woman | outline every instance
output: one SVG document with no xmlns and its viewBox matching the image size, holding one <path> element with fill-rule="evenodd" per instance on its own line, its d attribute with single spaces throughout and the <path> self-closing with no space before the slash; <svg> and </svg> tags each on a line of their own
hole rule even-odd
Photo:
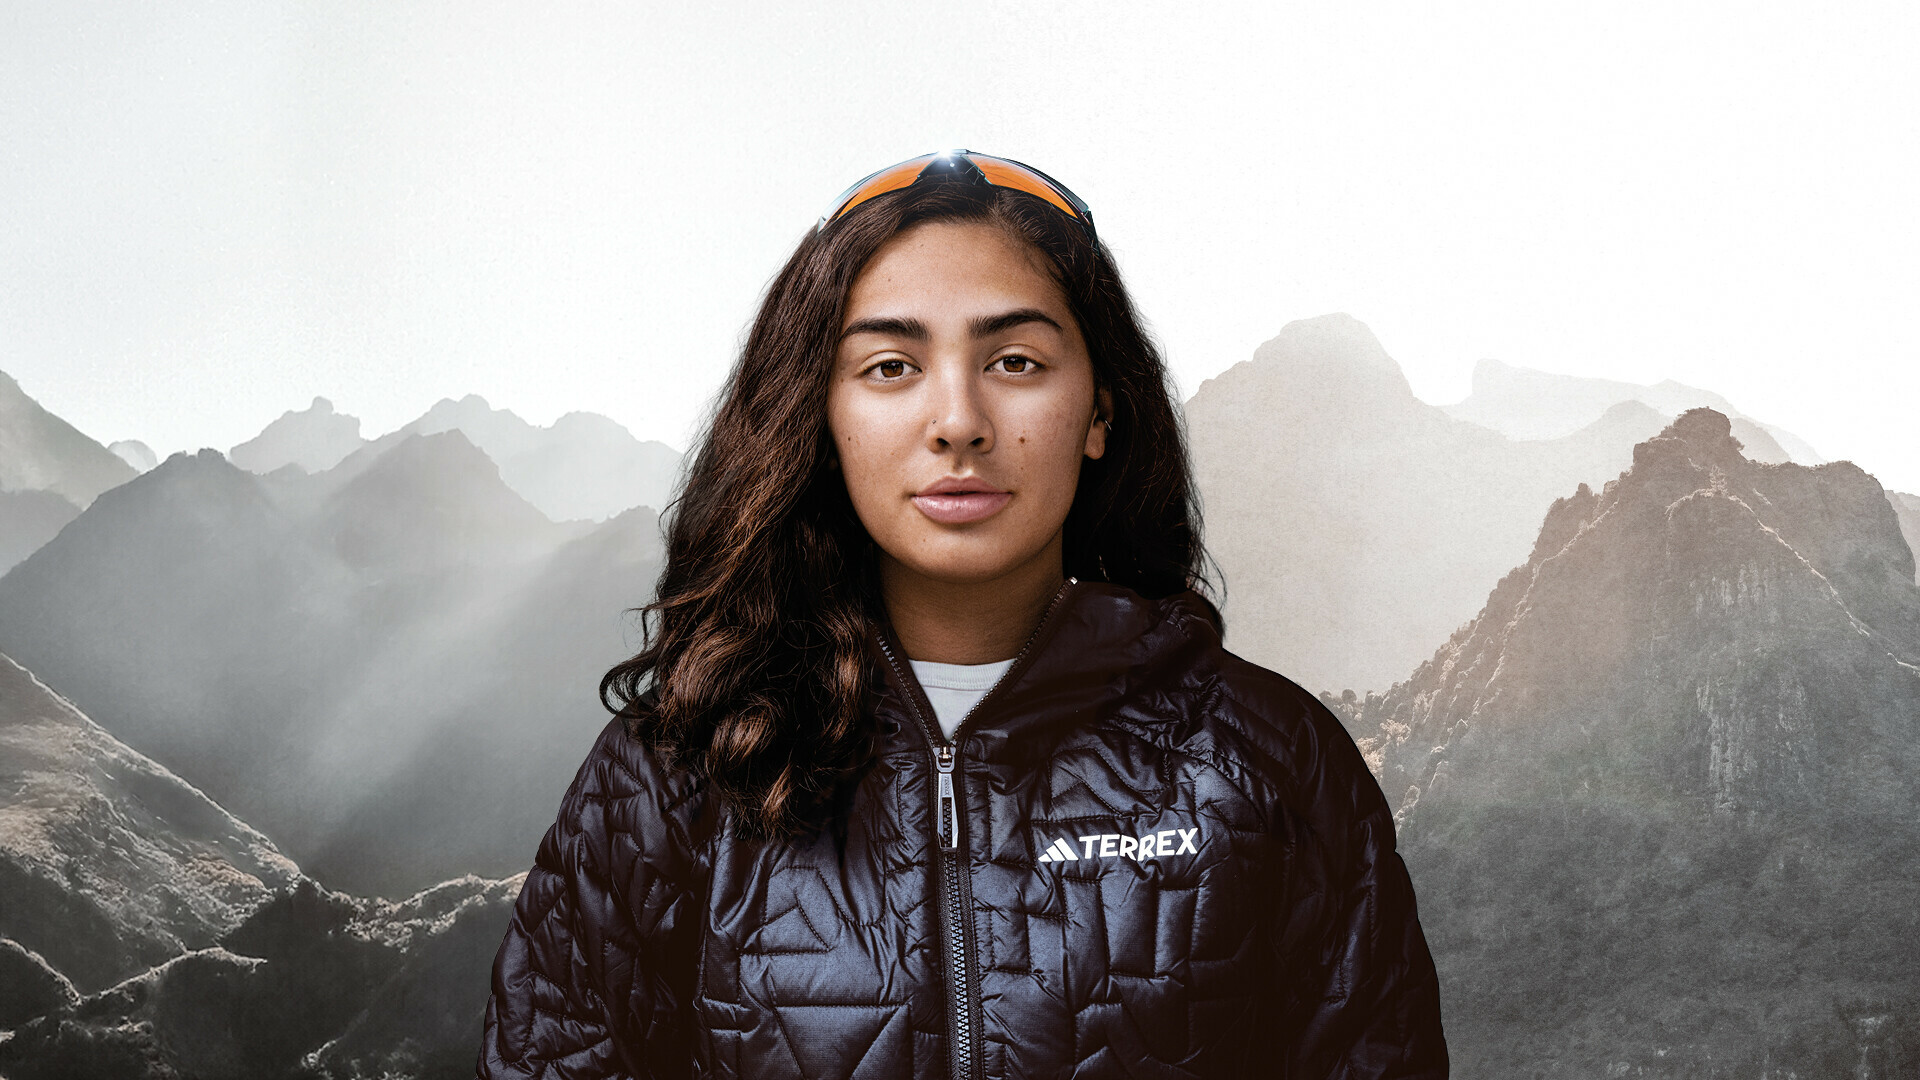
<svg viewBox="0 0 1920 1080">
<path fill-rule="evenodd" d="M 963 150 L 907 161 L 857 184 L 804 240 L 772 284 L 674 510 L 645 651 L 607 673 L 601 695 L 615 714 L 581 768 L 528 876 L 495 965 L 479 1071 L 483 1077 L 1445 1077 L 1436 977 L 1383 796 L 1338 720 L 1298 685 L 1222 649 L 1220 613 L 1198 591 L 1202 553 L 1179 412 L 1085 204 L 1043 173 Z"/>
</svg>

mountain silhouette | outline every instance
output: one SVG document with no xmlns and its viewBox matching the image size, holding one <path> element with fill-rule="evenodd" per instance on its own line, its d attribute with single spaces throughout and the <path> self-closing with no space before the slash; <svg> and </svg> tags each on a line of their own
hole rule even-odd
<svg viewBox="0 0 1920 1080">
<path fill-rule="evenodd" d="M 1518 439 L 1549 439 L 1565 435 L 1589 424 L 1609 408 L 1623 401 L 1641 401 L 1669 419 L 1692 407 L 1709 407 L 1729 417 L 1734 436 L 1741 440 L 1746 458 L 1757 461 L 1817 464 L 1824 460 L 1803 440 L 1784 429 L 1745 417 L 1718 394 L 1668 379 L 1648 386 L 1617 380 L 1563 375 L 1510 365 L 1497 360 L 1483 358 L 1473 370 L 1471 394 L 1460 402 L 1439 406 L 1448 415 L 1480 424 Z"/>
<path fill-rule="evenodd" d="M 1920 1054 L 1920 829 L 1911 810 L 1920 796 L 1920 593 L 1912 554 L 1881 485 L 1851 462 L 1766 464 L 1745 458 L 1724 414 L 1693 408 L 1634 450 L 1633 465 L 1597 492 L 1585 485 L 1551 505 L 1529 558 L 1497 583 L 1480 612 L 1405 680 L 1360 700 L 1326 699 L 1345 719 L 1396 807 L 1402 852 L 1421 887 L 1422 918 L 1449 991 L 1449 1042 L 1462 1075 L 1524 1077 L 1550 1067 L 1574 1075 L 1893 1075 Z"/>
<path fill-rule="evenodd" d="M 116 441 L 108 445 L 108 450 L 119 457 L 138 472 L 148 471 L 157 465 L 158 459 L 153 450 L 140 440 L 129 439 Z"/>
<path fill-rule="evenodd" d="M 468 872 L 498 877 L 525 869 L 568 780 L 607 716 L 596 697 L 600 675 L 631 652 L 622 611 L 647 601 L 660 562 L 657 518 L 644 507 L 602 523 L 550 523 L 504 484 L 488 460 L 457 431 L 403 439 L 343 482 L 292 472 L 259 478 L 211 450 L 177 455 L 103 497 L 0 581 L 0 646 L 60 690 L 110 732 L 194 782 L 257 827 L 322 882 L 358 893 L 396 895 Z"/>
<path fill-rule="evenodd" d="M 602 520 L 641 505 L 664 510 L 678 481 L 681 454 L 662 443 L 636 440 L 625 428 L 603 415 L 571 411 L 547 427 L 534 426 L 509 410 L 492 408 L 483 397 L 471 393 L 460 399 L 441 399 L 421 417 L 372 441 L 359 436 L 359 419 L 336 413 L 328 399 L 316 397 L 308 410 L 286 413 L 254 439 L 233 448 L 232 461 L 262 476 L 293 466 L 303 472 L 328 476 L 312 490 L 320 496 L 347 482 L 408 437 L 457 431 L 494 461 L 504 482 L 553 521 Z"/>
<path fill-rule="evenodd" d="M 0 491 L 51 490 L 81 508 L 88 506 L 99 494 L 132 478 L 137 471 L 114 453 L 42 407 L 5 373 L 0 371 Z"/>
<path fill-rule="evenodd" d="M 330 538 L 335 554 L 355 568 L 402 574 L 462 563 L 501 563 L 528 559 L 545 553 L 584 528 L 557 525 L 503 482 L 498 467 L 457 428 L 431 435 L 407 437 L 379 456 L 369 467 L 326 496 L 314 522 Z"/>
<path fill-rule="evenodd" d="M 290 464 L 307 473 L 321 472 L 333 467 L 364 444 L 358 418 L 336 412 L 332 402 L 317 395 L 307 409 L 286 412 L 269 424 L 255 437 L 232 447 L 226 456 L 236 465 L 254 473 L 267 474 Z"/>
<path fill-rule="evenodd" d="M 1247 361 L 1204 383 L 1185 406 L 1208 546 L 1225 576 L 1228 647 L 1311 688 L 1379 688 L 1402 676 L 1478 609 L 1488 589 L 1527 554 L 1545 505 L 1583 480 L 1596 482 L 1628 465 L 1633 444 L 1659 431 L 1663 419 L 1643 402 L 1621 401 L 1579 431 L 1550 441 L 1519 441 L 1454 417 L 1416 398 L 1402 373 L 1364 324 L 1345 314 L 1291 322 Z"/>
</svg>

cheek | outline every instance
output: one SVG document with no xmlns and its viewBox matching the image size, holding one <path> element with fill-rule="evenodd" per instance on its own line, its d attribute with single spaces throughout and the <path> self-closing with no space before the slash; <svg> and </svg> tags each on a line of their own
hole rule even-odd
<svg viewBox="0 0 1920 1080">
<path fill-rule="evenodd" d="M 898 455 L 892 452 L 892 441 L 884 425 L 887 413 L 883 410 L 865 412 L 843 404 L 835 409 L 830 401 L 830 431 L 841 466 L 840 471 L 855 507 L 863 513 L 882 507 L 899 483 L 897 463 Z"/>
<path fill-rule="evenodd" d="M 1076 402 L 1052 403 L 1023 418 L 1019 426 L 1016 444 L 1021 455 L 1036 466 L 1045 466 L 1055 473 L 1064 470 L 1077 477 L 1077 464 L 1085 449 L 1085 415 Z"/>
</svg>

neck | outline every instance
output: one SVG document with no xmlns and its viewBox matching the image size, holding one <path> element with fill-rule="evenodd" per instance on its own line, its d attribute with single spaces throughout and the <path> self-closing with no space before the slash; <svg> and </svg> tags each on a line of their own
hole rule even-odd
<svg viewBox="0 0 1920 1080">
<path fill-rule="evenodd" d="M 1014 657 L 1027 641 L 1064 581 L 1059 536 L 1039 556 L 999 577 L 982 582 L 954 582 L 925 577 L 881 552 L 880 584 L 889 619 L 908 659 L 957 664 L 989 663 Z"/>
</svg>

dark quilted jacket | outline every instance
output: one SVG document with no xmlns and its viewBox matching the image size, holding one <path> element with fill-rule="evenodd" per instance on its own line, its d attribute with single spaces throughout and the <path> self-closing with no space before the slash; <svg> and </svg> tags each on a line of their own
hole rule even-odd
<svg viewBox="0 0 1920 1080">
<path fill-rule="evenodd" d="M 612 720 L 580 769 L 528 875 L 495 965 L 478 1069 L 480 1077 L 997 1078 L 1066 1077 L 1446 1077 L 1436 976 L 1385 800 L 1348 734 L 1328 710 L 1294 682 L 1225 651 L 1201 600 L 1191 592 L 1154 602 L 1118 585 L 1068 580 L 1009 670 L 946 744 L 892 634 L 875 636 L 877 756 L 828 829 L 778 845 L 735 839 L 697 778 L 670 768 Z"/>
</svg>

